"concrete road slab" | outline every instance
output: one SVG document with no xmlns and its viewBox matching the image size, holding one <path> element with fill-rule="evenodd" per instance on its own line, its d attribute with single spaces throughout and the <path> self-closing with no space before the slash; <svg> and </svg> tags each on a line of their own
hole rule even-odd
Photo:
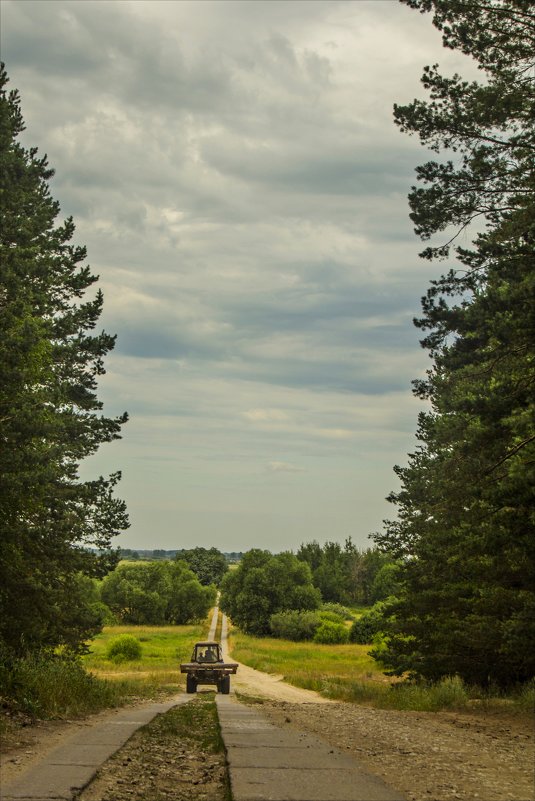
<svg viewBox="0 0 535 801">
<path fill-rule="evenodd" d="M 68 801 L 90 781 L 101 762 L 96 766 L 81 766 L 77 764 L 65 764 L 61 765 L 48 763 L 41 766 L 37 773 L 33 771 L 28 776 L 11 787 L 3 788 L 2 793 L 2 801 L 13 801 L 23 799 L 33 799 L 37 798 L 56 799 L 63 801 Z"/>
<path fill-rule="evenodd" d="M 232 748 L 227 757 L 230 768 L 277 768 L 280 764 L 280 748 L 264 747 L 259 749 L 251 748 Z M 322 750 L 320 746 L 314 750 L 314 761 L 315 769 L 343 769 L 354 765 L 353 760 L 342 753 L 325 746 Z M 310 755 L 307 748 L 294 747 L 290 757 L 293 768 L 309 769 L 311 760 Z"/>
<path fill-rule="evenodd" d="M 306 742 L 304 745 L 300 743 L 298 738 L 281 730 L 276 731 L 267 730 L 263 732 L 229 732 L 225 731 L 224 738 L 226 747 L 242 747 L 256 749 L 270 747 L 276 747 L 280 749 L 293 749 L 306 747 Z M 223 723 L 221 728 L 224 729 Z"/>
<path fill-rule="evenodd" d="M 66 765 L 85 765 L 92 766 L 101 764 L 109 758 L 110 747 L 109 744 L 73 744 L 69 750 L 64 749 L 55 756 L 53 764 L 57 766 Z"/>
<path fill-rule="evenodd" d="M 401 796 L 392 792 L 381 782 L 362 773 L 358 775 L 353 770 L 317 770 L 309 766 L 306 770 L 302 768 L 253 769 L 249 768 L 236 768 L 232 775 L 232 790 L 234 801 L 399 801 Z"/>
<path fill-rule="evenodd" d="M 31 767 L 21 776 L 8 783 L 2 783 L 2 801 L 69 801 L 92 780 L 98 768 L 129 739 L 139 727 L 149 722 L 158 714 L 164 713 L 175 706 L 189 702 L 195 696 L 182 694 L 164 703 L 152 703 L 135 708 L 116 711 L 88 722 L 82 729 L 47 754 L 42 760 Z"/>
<path fill-rule="evenodd" d="M 260 711 L 240 704 L 231 696 L 218 695 L 216 699 L 222 735 L 227 751 L 233 801 L 403 801 L 403 795 L 389 787 L 379 778 L 370 774 L 354 759 L 311 734 L 290 729 L 283 729 L 267 721 Z"/>
</svg>

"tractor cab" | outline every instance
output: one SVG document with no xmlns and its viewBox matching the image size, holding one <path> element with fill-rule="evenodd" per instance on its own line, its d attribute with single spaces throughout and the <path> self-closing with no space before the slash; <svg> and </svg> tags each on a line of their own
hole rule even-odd
<svg viewBox="0 0 535 801">
<path fill-rule="evenodd" d="M 207 664 L 223 662 L 223 658 L 220 644 L 213 641 L 208 641 L 206 642 L 200 642 L 196 643 L 192 655 L 191 662 L 202 664 Z"/>
</svg>

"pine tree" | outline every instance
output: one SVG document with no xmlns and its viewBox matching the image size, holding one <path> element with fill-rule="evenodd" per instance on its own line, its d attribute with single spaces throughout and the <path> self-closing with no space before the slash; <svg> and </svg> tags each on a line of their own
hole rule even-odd
<svg viewBox="0 0 535 801">
<path fill-rule="evenodd" d="M 421 344 L 429 350 L 434 363 L 425 380 L 415 382 L 415 394 L 430 402 L 432 411 L 420 414 L 418 432 L 419 446 L 406 468 L 395 468 L 403 488 L 389 497 L 398 507 L 398 516 L 375 540 L 404 558 L 404 593 L 391 609 L 388 625 L 389 645 L 381 657 L 396 674 L 406 671 L 434 679 L 453 672 L 472 682 L 506 685 L 530 678 L 535 671 L 535 552 L 534 523 L 535 435 L 533 390 L 535 383 L 535 331 L 533 313 L 535 294 L 535 93 L 532 68 L 535 49 L 535 13 L 532 3 L 519 0 L 480 3 L 473 0 L 410 0 L 409 6 L 435 11 L 434 23 L 443 31 L 445 45 L 463 49 L 476 58 L 488 81 L 482 85 L 441 78 L 436 67 L 424 71 L 423 84 L 431 91 L 431 102 L 418 101 L 395 110 L 396 119 L 404 130 L 419 132 L 423 142 L 439 151 L 454 148 L 459 155 L 457 161 L 431 162 L 417 170 L 425 188 L 413 188 L 409 199 L 418 234 L 424 239 L 452 225 L 462 230 L 476 217 L 486 226 L 475 238 L 472 249 L 454 248 L 460 266 L 433 283 L 423 300 L 423 317 L 415 323 L 427 333 Z M 445 257 L 451 248 L 449 244 L 424 250 L 424 258 Z"/>
<path fill-rule="evenodd" d="M 103 358 L 114 345 L 114 336 L 93 333 L 103 306 L 101 291 L 86 301 L 84 295 L 97 279 L 85 264 L 86 250 L 71 243 L 75 228 L 71 218 L 56 226 L 59 204 L 51 198 L 48 182 L 53 174 L 45 157 L 39 157 L 36 148 L 26 149 L 16 140 L 24 128 L 17 91 L 7 91 L 7 75 L 3 64 L 0 73 L 1 270 L 0 279 L 0 514 L 2 557 L 0 642 L 17 653 L 64 644 L 76 650 L 96 625 L 83 607 L 79 574 L 101 576 L 113 561 L 110 546 L 111 538 L 128 525 L 125 504 L 112 495 L 120 473 L 90 481 L 81 481 L 78 474 L 79 462 L 103 444 L 118 438 L 127 414 L 113 420 L 99 413 L 102 407 L 96 395 L 97 378 L 104 373 Z"/>
</svg>

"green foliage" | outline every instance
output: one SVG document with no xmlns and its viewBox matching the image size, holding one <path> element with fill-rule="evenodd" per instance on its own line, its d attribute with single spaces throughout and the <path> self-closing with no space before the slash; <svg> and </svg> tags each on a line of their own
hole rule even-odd
<svg viewBox="0 0 535 801">
<path fill-rule="evenodd" d="M 321 609 L 318 613 L 318 616 L 321 621 L 327 621 L 337 623 L 343 623 L 345 619 L 343 616 L 338 613 L 334 612 L 330 610 L 325 610 Z"/>
<path fill-rule="evenodd" d="M 219 586 L 223 577 L 228 570 L 228 563 L 224 554 L 214 547 L 208 549 L 201 547 L 197 547 L 193 549 L 178 551 L 176 557 L 177 561 L 181 560 L 186 562 L 190 568 L 197 576 L 202 585 L 207 586 L 213 584 Z"/>
<path fill-rule="evenodd" d="M 381 705 L 390 708 L 432 712 L 447 709 L 466 709 L 470 696 L 469 689 L 460 677 L 456 676 L 446 676 L 437 682 L 411 681 L 402 682 L 391 685 L 388 695 Z"/>
<path fill-rule="evenodd" d="M 117 663 L 128 661 L 133 661 L 141 659 L 142 655 L 142 646 L 139 640 L 131 634 L 123 634 L 111 641 L 108 646 L 106 654 L 108 659 Z"/>
<path fill-rule="evenodd" d="M 328 680 L 323 683 L 322 694 L 329 698 L 370 705 L 378 708 L 417 711 L 436 712 L 442 710 L 468 710 L 471 696 L 470 690 L 458 676 L 444 678 L 436 683 L 408 681 L 391 684 L 381 684 L 360 679 L 347 681 Z"/>
<path fill-rule="evenodd" d="M 349 634 L 349 638 L 351 642 L 362 644 L 370 644 L 374 639 L 375 635 L 381 631 L 384 625 L 385 610 L 388 608 L 386 602 L 380 601 L 359 617 L 352 625 Z"/>
<path fill-rule="evenodd" d="M 445 43 L 472 54 L 485 74 L 482 84 L 441 77 L 437 67 L 426 68 L 423 80 L 431 99 L 396 108 L 395 117 L 402 130 L 418 133 L 423 143 L 438 151 L 455 152 L 455 162 L 429 162 L 416 171 L 425 188 L 412 189 L 410 202 L 417 233 L 424 239 L 452 225 L 458 232 L 477 217 L 487 228 L 475 236 L 471 249 L 459 245 L 455 250 L 460 266 L 433 282 L 423 301 L 423 317 L 415 323 L 427 333 L 422 342 L 434 360 L 426 379 L 415 383 L 415 394 L 429 402 L 431 410 L 420 415 L 417 435 L 419 443 L 406 468 L 396 468 L 402 489 L 389 497 L 398 507 L 398 516 L 375 541 L 402 559 L 398 601 L 392 605 L 384 628 L 388 638 L 380 656 L 395 675 L 409 672 L 434 680 L 456 673 L 469 683 L 506 686 L 527 680 L 535 673 L 535 550 L 532 488 L 535 482 L 534 387 L 535 379 L 534 277 L 535 195 L 533 152 L 535 145 L 533 64 L 535 20 L 534 4 L 518 0 L 482 5 L 442 0 L 409 0 L 413 7 L 434 12 L 434 23 L 443 33 Z M 450 245 L 424 250 L 425 258 L 446 256 Z"/>
<path fill-rule="evenodd" d="M 348 630 L 344 624 L 333 622 L 325 619 L 317 629 L 312 640 L 316 643 L 327 644 L 344 644 L 348 642 L 349 636 Z"/>
<path fill-rule="evenodd" d="M 375 575 L 372 582 L 369 595 L 370 600 L 373 604 L 385 600 L 389 597 L 398 595 L 401 590 L 401 565 L 396 562 L 385 562 L 379 569 Z"/>
<path fill-rule="evenodd" d="M 301 641 L 312 640 L 316 631 L 322 622 L 318 613 L 314 611 L 287 610 L 273 614 L 269 620 L 270 630 L 274 637 L 295 641 Z"/>
<path fill-rule="evenodd" d="M 269 622 L 272 615 L 285 610 L 312 610 L 318 608 L 320 601 L 320 592 L 313 587 L 309 566 L 290 553 L 273 555 L 268 551 L 253 549 L 245 554 L 238 568 L 226 574 L 221 586 L 220 607 L 245 633 L 266 634 L 270 631 Z"/>
<path fill-rule="evenodd" d="M 418 133 L 421 142 L 437 153 L 445 151 L 450 158 L 446 161 L 431 161 L 417 168 L 418 180 L 425 186 L 413 188 L 409 198 L 416 233 L 425 240 L 451 226 L 462 229 L 477 218 L 495 229 L 515 218 L 523 226 L 530 218 L 529 208 L 533 201 L 533 150 L 535 139 L 533 120 L 533 53 L 535 41 L 533 3 L 529 0 L 506 0 L 482 4 L 457 0 L 404 0 L 408 5 L 434 14 L 433 23 L 442 33 L 445 47 L 460 49 L 473 57 L 486 76 L 483 83 L 465 81 L 458 75 L 449 78 L 439 74 L 438 65 L 425 67 L 421 82 L 431 97 L 428 101 L 416 100 L 405 106 L 394 106 L 395 121 L 403 132 Z M 449 244 L 428 248 L 423 254 L 425 258 L 445 257 L 451 248 Z"/>
<path fill-rule="evenodd" d="M 432 703 L 435 708 L 440 709 L 452 709 L 465 707 L 469 697 L 466 685 L 458 675 L 453 676 L 447 676 L 441 679 L 432 689 Z"/>
<path fill-rule="evenodd" d="M 302 641 L 313 640 L 318 629 L 325 623 L 331 623 L 344 626 L 345 615 L 341 614 L 330 609 L 326 610 L 323 609 L 312 611 L 289 610 L 273 614 L 270 618 L 269 622 L 271 633 L 276 637 L 293 641 Z M 348 642 L 346 638 L 339 642 Z"/>
<path fill-rule="evenodd" d="M 338 616 L 341 621 L 354 619 L 354 613 L 347 607 L 335 602 L 326 602 L 321 604 L 321 612 L 331 612 Z"/>
<path fill-rule="evenodd" d="M 97 451 L 101 444 L 119 438 L 126 415 L 113 419 L 103 416 L 96 392 L 98 377 L 104 373 L 103 357 L 114 347 L 115 338 L 105 333 L 93 334 L 104 303 L 100 290 L 91 299 L 84 296 L 97 279 L 83 263 L 86 257 L 85 248 L 71 244 L 75 229 L 71 218 L 56 226 L 59 206 L 50 195 L 48 182 L 54 173 L 35 148 L 27 150 L 17 142 L 24 127 L 17 91 L 7 92 L 7 76 L 2 64 L 0 71 L 0 189 L 2 220 L 0 235 L 0 466 L 2 489 L 0 496 L 0 536 L 2 540 L 0 640 L 20 655 L 60 645 L 76 650 L 100 627 L 99 615 L 88 609 L 78 575 L 102 576 L 116 560 L 109 550 L 111 538 L 128 526 L 125 504 L 113 496 L 119 473 L 89 481 L 79 480 L 79 462 Z"/>
<path fill-rule="evenodd" d="M 351 540 L 347 540 L 345 550 L 338 543 L 326 542 L 322 548 L 316 541 L 302 545 L 296 554 L 299 559 L 309 564 L 312 571 L 314 585 L 318 588 L 324 601 L 341 602 L 348 597 L 347 575 L 349 554 L 354 551 Z"/>
<path fill-rule="evenodd" d="M 377 574 L 393 562 L 392 558 L 375 548 L 360 552 L 348 537 L 343 547 L 339 543 L 327 542 L 322 546 L 316 541 L 301 545 L 296 556 L 311 567 L 314 585 L 320 590 L 324 602 L 340 606 L 344 604 L 363 604 L 368 605 L 392 593 L 394 573 L 385 573 L 383 579 L 374 585 Z M 392 579 L 389 583 L 387 577 Z"/>
<path fill-rule="evenodd" d="M 517 707 L 522 711 L 532 714 L 535 709 L 535 679 L 528 682 L 519 688 L 518 687 L 514 697 L 514 701 Z"/>
<path fill-rule="evenodd" d="M 81 600 L 79 605 L 81 609 L 86 610 L 86 614 L 91 615 L 95 621 L 94 625 L 97 630 L 101 630 L 102 626 L 114 622 L 114 618 L 113 614 L 107 605 L 101 600 L 100 591 L 101 581 L 80 573 L 77 577 L 77 584 Z"/>
<path fill-rule="evenodd" d="M 137 625 L 144 624 L 160 625 L 166 623 L 172 623 L 180 625 L 204 619 L 215 600 L 216 591 L 213 586 L 203 587 L 195 575 L 184 562 L 172 562 L 163 561 L 148 563 L 136 562 L 121 564 L 103 580 L 101 587 L 101 598 L 120 621 Z"/>
<path fill-rule="evenodd" d="M 101 680 L 86 672 L 77 658 L 63 654 L 40 653 L 31 655 L 25 658 L 16 658 L 4 656 L 0 660 L 0 683 L 2 687 L 3 701 L 11 710 L 25 713 L 38 718 L 75 717 L 88 714 L 99 709 L 117 705 L 122 702 L 127 691 L 127 686 L 123 683 L 112 683 Z"/>
</svg>

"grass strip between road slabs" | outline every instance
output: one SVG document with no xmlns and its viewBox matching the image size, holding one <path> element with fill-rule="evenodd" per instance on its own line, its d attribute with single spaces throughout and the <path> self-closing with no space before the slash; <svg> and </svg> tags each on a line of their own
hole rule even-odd
<svg viewBox="0 0 535 801">
<path fill-rule="evenodd" d="M 202 692 L 192 701 L 155 718 L 152 722 L 136 732 L 129 742 L 100 768 L 95 779 L 78 797 L 80 801 L 177 801 L 231 801 L 231 796 L 224 744 L 221 735 L 213 692 Z"/>
</svg>

